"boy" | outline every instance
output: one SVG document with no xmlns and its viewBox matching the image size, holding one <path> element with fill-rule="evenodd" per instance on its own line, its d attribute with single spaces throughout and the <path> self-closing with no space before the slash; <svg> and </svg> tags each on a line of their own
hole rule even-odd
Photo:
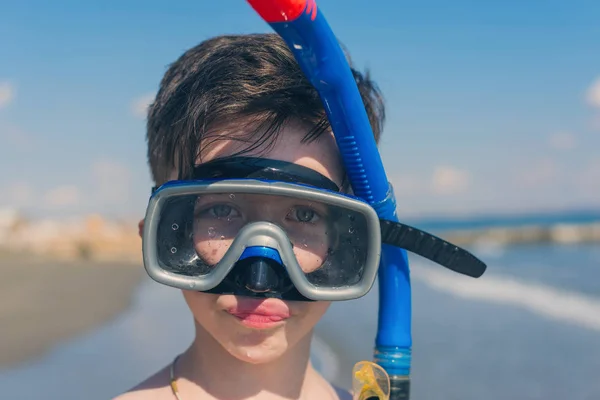
<svg viewBox="0 0 600 400">
<path fill-rule="evenodd" d="M 149 164 L 156 187 L 169 181 L 194 177 L 195 169 L 210 162 L 244 156 L 292 164 L 348 192 L 343 165 L 321 101 L 316 91 L 305 78 L 289 49 L 279 36 L 274 34 L 218 36 L 189 50 L 169 68 L 161 82 L 160 89 L 149 111 L 147 130 Z M 171 364 L 117 399 L 121 400 L 150 399 L 164 400 L 221 399 L 351 399 L 350 393 L 331 387 L 310 364 L 310 344 L 314 327 L 327 310 L 329 303 L 324 301 L 297 301 L 278 298 L 257 299 L 238 295 L 183 290 L 183 296 L 194 318 L 196 336 L 190 347 Z M 352 69 L 377 142 L 384 122 L 384 103 L 373 81 Z M 198 201 L 194 206 L 195 218 L 211 218 L 229 225 L 245 218 L 234 206 L 226 205 L 199 210 Z M 194 244 L 196 258 L 206 250 L 206 259 L 222 256 L 214 242 L 215 233 L 225 240 L 225 225 L 212 225 L 203 241 L 199 238 Z M 318 252 L 303 251 L 299 244 L 294 252 L 300 263 L 322 262 Z M 317 222 L 317 215 L 309 209 L 291 217 Z M 271 204 L 263 203 L 253 210 L 274 212 Z M 248 290 L 261 291 L 247 283 Z M 193 230 L 198 237 L 207 233 Z M 144 221 L 140 221 L 140 235 L 143 230 Z M 173 230 L 180 228 L 174 223 Z"/>
</svg>

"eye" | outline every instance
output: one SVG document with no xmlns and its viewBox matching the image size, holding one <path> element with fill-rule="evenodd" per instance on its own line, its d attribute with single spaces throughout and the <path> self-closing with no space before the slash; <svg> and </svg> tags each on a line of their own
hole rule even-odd
<svg viewBox="0 0 600 400">
<path fill-rule="evenodd" d="M 240 214 L 235 209 L 228 205 L 224 204 L 218 204 L 213 206 L 207 211 L 211 214 L 211 216 L 221 219 L 222 218 L 230 218 L 238 216 Z"/>
<path fill-rule="evenodd" d="M 306 207 L 296 207 L 289 211 L 288 217 L 296 221 L 303 223 L 313 223 L 319 220 L 319 216 L 313 209 Z"/>
<path fill-rule="evenodd" d="M 203 206 L 205 207 L 198 206 L 195 212 L 195 218 L 210 219 L 219 219 L 217 220 L 225 219 L 229 221 L 240 216 L 239 211 L 235 208 L 227 204 L 223 203 L 216 203 L 218 204 L 209 205 Z"/>
</svg>

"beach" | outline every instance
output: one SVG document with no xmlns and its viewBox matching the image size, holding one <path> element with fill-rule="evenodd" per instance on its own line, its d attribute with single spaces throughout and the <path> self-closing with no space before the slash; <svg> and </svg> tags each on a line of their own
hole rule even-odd
<svg viewBox="0 0 600 400">
<path fill-rule="evenodd" d="M 34 360 L 60 343 L 68 342 L 71 338 L 86 334 L 105 324 L 120 314 L 130 306 L 137 287 L 145 273 L 141 264 L 129 263 L 54 260 L 40 257 L 22 257 L 14 255 L 4 255 L 0 260 L 0 327 L 0 369 L 7 369 Z"/>
<path fill-rule="evenodd" d="M 411 257 L 413 301 L 413 341 L 412 399 L 477 400 L 595 400 L 600 399 L 600 286 L 600 250 L 593 246 L 520 246 L 479 248 L 475 250 L 489 262 L 489 270 L 481 279 L 475 280 L 445 271 L 417 257 Z M 38 312 L 37 329 L 16 339 L 12 346 L 29 351 L 28 363 L 12 363 L 0 373 L 0 392 L 7 398 L 22 400 L 46 399 L 50 400 L 109 399 L 170 362 L 173 356 L 186 348 L 193 336 L 193 323 L 179 292 L 151 281 L 139 266 L 116 264 L 112 267 L 89 264 L 81 274 L 92 280 L 106 283 L 87 286 L 86 294 L 76 290 L 67 312 L 58 310 L 46 313 Z M 377 318 L 377 289 L 377 284 L 368 295 L 358 300 L 334 304 L 317 327 L 313 350 L 313 362 L 327 378 L 344 387 L 349 387 L 351 367 L 355 362 L 371 358 Z M 78 326 L 55 336 L 54 342 L 46 338 L 47 325 L 58 325 L 57 321 L 69 322 L 73 315 L 92 315 L 85 328 Z M 45 285 L 57 292 L 70 290 L 65 283 L 47 283 L 58 279 L 59 274 L 48 274 Z M 3 303 L 16 301 L 14 291 L 10 299 L 3 289 Z M 26 316 L 19 314 L 23 320 L 14 322 L 25 332 Z M 120 295 L 122 312 L 114 311 Z M 46 340 L 45 349 L 36 347 L 41 339 Z M 56 270 L 70 272 L 66 265 Z M 42 303 L 47 295 L 38 297 Z M 12 269 L 7 274 L 18 275 Z"/>
</svg>

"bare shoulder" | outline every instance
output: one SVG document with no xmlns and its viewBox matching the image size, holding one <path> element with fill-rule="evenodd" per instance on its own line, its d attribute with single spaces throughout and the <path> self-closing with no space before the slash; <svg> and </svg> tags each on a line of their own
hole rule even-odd
<svg viewBox="0 0 600 400">
<path fill-rule="evenodd" d="M 173 395 L 170 386 L 169 368 L 165 367 L 144 381 L 122 394 L 111 400 L 173 400 Z"/>
</svg>

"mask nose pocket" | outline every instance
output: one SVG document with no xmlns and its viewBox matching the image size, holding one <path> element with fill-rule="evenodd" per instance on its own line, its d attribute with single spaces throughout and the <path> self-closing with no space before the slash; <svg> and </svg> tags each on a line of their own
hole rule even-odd
<svg viewBox="0 0 600 400">
<path fill-rule="evenodd" d="M 242 255 L 234 268 L 234 279 L 239 287 L 242 287 L 254 293 L 266 293 L 285 290 L 290 287 L 292 283 L 288 276 L 278 252 L 274 249 L 267 247 L 252 246 L 247 248 Z"/>
<path fill-rule="evenodd" d="M 279 289 L 281 280 L 277 269 L 282 268 L 273 261 L 267 258 L 259 257 L 247 259 L 241 262 L 237 268 L 239 268 L 237 281 L 248 290 L 255 293 L 267 293 Z"/>
</svg>

